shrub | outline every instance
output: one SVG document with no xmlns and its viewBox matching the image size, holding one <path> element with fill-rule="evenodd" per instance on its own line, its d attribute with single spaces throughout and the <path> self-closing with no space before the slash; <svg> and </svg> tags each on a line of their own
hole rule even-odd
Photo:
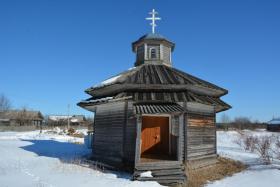
<svg viewBox="0 0 280 187">
<path fill-rule="evenodd" d="M 277 136 L 275 139 L 275 147 L 274 152 L 276 156 L 277 159 L 280 159 L 280 136 Z"/>
<path fill-rule="evenodd" d="M 244 149 L 247 151 L 254 152 L 256 148 L 256 145 L 258 141 L 258 138 L 251 135 L 249 136 L 245 136 L 243 142 L 244 140 Z"/>
<path fill-rule="evenodd" d="M 265 136 L 263 137 L 258 137 L 256 143 L 255 142 L 256 151 L 262 159 L 266 164 L 270 164 L 273 157 L 271 142 L 272 144 L 272 138 L 274 137 L 270 136 Z"/>
<path fill-rule="evenodd" d="M 69 135 L 73 135 L 75 133 L 75 129 L 73 128 L 69 128 L 68 131 L 67 135 L 68 134 Z"/>
<path fill-rule="evenodd" d="M 244 150 L 257 153 L 262 160 L 267 164 L 270 164 L 273 157 L 273 153 L 274 151 L 272 146 L 273 138 L 275 137 L 271 136 L 261 136 L 263 137 L 257 136 L 249 135 L 245 133 L 240 133 L 241 137 L 240 140 L 236 141 L 237 145 L 238 144 L 245 149 Z M 280 148 L 280 138 L 277 140 L 279 141 L 278 144 Z M 280 156 L 280 151 L 279 153 L 279 158 Z"/>
</svg>

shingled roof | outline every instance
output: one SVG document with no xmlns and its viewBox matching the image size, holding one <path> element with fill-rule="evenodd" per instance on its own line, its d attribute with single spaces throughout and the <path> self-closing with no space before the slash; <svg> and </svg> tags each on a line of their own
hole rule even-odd
<svg viewBox="0 0 280 187">
<path fill-rule="evenodd" d="M 213 84 L 181 71 L 175 68 L 164 65 L 154 64 L 143 64 L 108 79 L 103 82 L 99 85 L 90 88 L 85 91 L 92 96 L 90 99 L 79 103 L 80 106 L 91 105 L 100 101 L 105 102 L 104 98 L 116 99 L 130 97 L 135 101 L 140 102 L 197 102 L 210 105 L 215 105 L 217 112 L 229 109 L 232 107 L 218 98 L 228 93 L 228 91 Z"/>
</svg>

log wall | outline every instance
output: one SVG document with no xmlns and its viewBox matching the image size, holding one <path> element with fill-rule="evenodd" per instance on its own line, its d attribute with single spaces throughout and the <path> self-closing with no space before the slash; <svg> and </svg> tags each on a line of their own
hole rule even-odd
<svg viewBox="0 0 280 187">
<path fill-rule="evenodd" d="M 187 142 L 186 146 L 187 156 L 187 160 L 194 160 L 211 157 L 216 156 L 216 136 L 215 119 L 215 115 L 211 116 L 195 114 L 186 114 L 187 124 L 186 123 L 187 131 Z"/>
<path fill-rule="evenodd" d="M 172 129 L 171 133 L 172 137 L 174 137 L 175 142 L 172 142 L 172 152 L 176 151 L 177 159 L 178 161 L 182 161 L 184 158 L 184 130 L 183 125 L 184 127 L 184 122 L 183 115 L 173 115 L 172 118 L 172 124 L 171 129 Z"/>
<path fill-rule="evenodd" d="M 135 160 L 135 153 L 136 139 L 136 135 L 137 119 L 135 115 L 134 114 L 134 109 L 133 102 L 129 101 L 128 101 L 126 105 L 127 105 L 127 112 L 126 121 L 127 119 L 126 125 L 125 132 L 124 151 L 125 153 L 124 158 L 124 162 L 128 165 L 132 165 L 133 167 Z"/>
<path fill-rule="evenodd" d="M 93 144 L 93 157 L 98 160 L 102 161 L 111 165 L 115 165 L 117 166 L 122 165 L 124 154 L 124 148 L 123 144 L 124 140 L 124 127 L 126 123 L 125 114 L 125 110 L 126 104 L 123 100 L 122 102 L 116 102 L 99 105 L 96 110 L 95 117 L 95 122 L 94 126 L 95 134 L 95 138 Z"/>
</svg>

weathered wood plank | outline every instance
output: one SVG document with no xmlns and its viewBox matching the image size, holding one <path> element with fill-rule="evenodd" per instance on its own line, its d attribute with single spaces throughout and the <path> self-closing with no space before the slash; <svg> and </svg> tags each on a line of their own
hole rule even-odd
<svg viewBox="0 0 280 187">
<path fill-rule="evenodd" d="M 186 125 L 188 129 L 187 132 L 187 159 L 190 160 L 190 159 L 202 157 L 208 155 L 212 155 L 216 153 L 216 136 L 215 121 L 215 117 L 213 116 L 209 116 L 194 114 L 188 114 L 187 117 L 187 121 L 188 121 Z"/>
<path fill-rule="evenodd" d="M 142 118 L 139 116 L 137 116 L 137 124 L 136 139 L 135 154 L 135 165 L 137 165 L 140 161 L 141 145 L 141 134 L 142 122 Z"/>
<path fill-rule="evenodd" d="M 115 102 L 98 105 L 95 116 L 95 139 L 93 143 L 93 156 L 101 160 L 106 161 L 111 161 L 115 163 L 117 162 L 120 164 L 122 163 L 123 153 L 123 144 L 124 130 L 123 130 L 125 122 L 125 101 L 118 101 L 120 102 Z M 112 163 L 107 163 L 110 164 Z"/>
<path fill-rule="evenodd" d="M 126 127 L 125 138 L 126 136 L 124 143 L 125 149 L 125 153 L 124 151 L 126 161 L 133 163 L 134 163 L 135 159 L 135 154 L 136 136 L 136 124 L 137 126 L 136 118 L 134 115 L 134 109 L 133 104 L 131 101 L 127 101 L 127 106 L 126 123 Z"/>
<path fill-rule="evenodd" d="M 190 112 L 199 113 L 214 114 L 215 112 L 214 110 L 214 106 L 204 104 L 193 102 L 187 102 L 186 107 L 187 107 L 187 111 Z"/>
</svg>

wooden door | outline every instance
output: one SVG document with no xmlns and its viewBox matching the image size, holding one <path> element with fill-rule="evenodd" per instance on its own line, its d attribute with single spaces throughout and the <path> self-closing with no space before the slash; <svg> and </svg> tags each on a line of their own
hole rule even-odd
<svg viewBox="0 0 280 187">
<path fill-rule="evenodd" d="M 141 147 L 141 154 L 155 154 L 159 153 L 164 154 L 168 154 L 169 152 L 169 119 L 168 117 L 154 116 L 144 116 L 143 115 L 142 120 Z"/>
</svg>

